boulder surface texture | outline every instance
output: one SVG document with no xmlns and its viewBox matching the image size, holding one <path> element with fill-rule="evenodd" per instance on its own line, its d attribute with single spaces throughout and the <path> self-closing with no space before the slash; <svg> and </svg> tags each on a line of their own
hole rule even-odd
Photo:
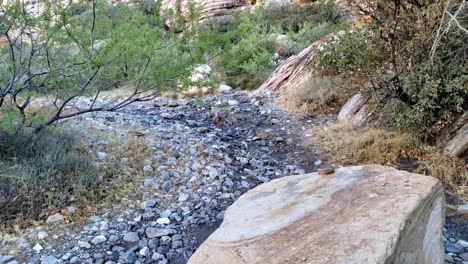
<svg viewBox="0 0 468 264">
<path fill-rule="evenodd" d="M 259 186 L 251 190 L 242 196 L 226 211 L 223 223 L 199 248 L 189 260 L 189 264 L 272 263 L 343 263 L 370 264 L 375 263 L 436 264 L 443 263 L 444 253 L 441 237 L 444 218 L 443 205 L 444 201 L 443 188 L 439 181 L 431 177 L 401 171 L 391 168 L 378 165 L 367 165 L 336 169 L 333 174 L 323 175 L 315 173 L 281 178 Z"/>
</svg>

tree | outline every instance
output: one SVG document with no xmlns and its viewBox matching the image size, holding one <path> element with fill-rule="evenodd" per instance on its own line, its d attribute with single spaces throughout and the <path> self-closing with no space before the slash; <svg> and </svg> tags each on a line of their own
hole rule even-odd
<svg viewBox="0 0 468 264">
<path fill-rule="evenodd" d="M 41 1 L 33 9 L 23 1 L 13 0 L 0 3 L 0 59 L 0 123 L 4 131 L 14 132 L 22 127 L 29 127 L 38 132 L 60 120 L 70 118 L 84 113 L 98 111 L 113 111 L 138 101 L 150 100 L 158 96 L 161 91 L 182 89 L 189 84 L 188 77 L 194 64 L 200 61 L 190 44 L 190 39 L 194 37 L 194 32 L 188 28 L 181 34 L 163 30 L 159 10 L 161 1 L 155 4 L 154 16 L 146 16 L 140 11 L 124 6 L 111 6 L 100 0 L 93 0 L 89 3 L 64 4 L 60 1 Z M 126 87 L 127 92 L 124 98 L 107 101 L 102 100 L 103 94 L 116 87 Z M 35 112 L 28 111 L 37 100 L 46 100 L 50 106 L 49 111 Z M 75 106 L 81 100 L 81 106 Z"/>
</svg>

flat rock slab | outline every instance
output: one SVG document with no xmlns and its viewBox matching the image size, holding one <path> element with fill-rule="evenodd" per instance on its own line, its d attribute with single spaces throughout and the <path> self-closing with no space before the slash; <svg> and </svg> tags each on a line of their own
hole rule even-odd
<svg viewBox="0 0 468 264">
<path fill-rule="evenodd" d="M 190 264 L 269 263 L 357 263 L 361 264 L 382 263 L 434 264 L 443 263 L 444 253 L 441 237 L 444 220 L 443 202 L 444 204 L 443 188 L 439 181 L 431 177 L 399 171 L 392 168 L 376 165 L 368 165 L 336 169 L 333 174 L 323 175 L 315 173 L 281 178 L 259 186 L 251 190 L 242 196 L 226 211 L 222 225 L 202 244 L 189 261 Z"/>
</svg>

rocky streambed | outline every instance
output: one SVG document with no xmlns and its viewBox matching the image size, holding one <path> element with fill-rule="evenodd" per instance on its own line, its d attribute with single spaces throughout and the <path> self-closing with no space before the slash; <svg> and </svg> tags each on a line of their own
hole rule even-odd
<svg viewBox="0 0 468 264">
<path fill-rule="evenodd" d="M 310 172 L 329 164 L 321 159 L 323 155 L 318 147 L 308 144 L 306 148 L 302 142 L 312 127 L 325 125 L 334 121 L 326 119 L 299 118 L 273 106 L 269 96 L 253 96 L 247 93 L 227 91 L 223 94 L 198 99 L 178 100 L 162 99 L 132 105 L 117 112 L 105 113 L 91 113 L 75 119 L 72 126 L 79 129 L 100 161 L 108 167 L 111 153 L 105 151 L 106 140 L 95 136 L 91 129 L 116 138 L 123 143 L 131 137 L 144 137 L 151 152 L 141 169 L 146 176 L 134 191 L 134 199 L 100 208 L 97 213 L 88 217 L 82 222 L 70 226 L 61 214 L 50 217 L 47 225 L 29 230 L 22 235 L 5 236 L 0 245 L 0 263 L 185 263 L 202 241 L 213 232 L 222 220 L 224 210 L 246 191 L 260 184 L 280 177 Z M 455 223 L 450 219 L 446 238 L 446 263 L 464 263 L 465 255 L 468 262 L 468 246 L 466 232 L 460 228 L 467 222 Z M 131 158 L 124 157 L 119 160 L 121 166 L 131 165 Z"/>
</svg>

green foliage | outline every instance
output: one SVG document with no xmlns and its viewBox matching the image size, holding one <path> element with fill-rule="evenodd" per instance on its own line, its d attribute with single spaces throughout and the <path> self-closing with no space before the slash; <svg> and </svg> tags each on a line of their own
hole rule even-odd
<svg viewBox="0 0 468 264">
<path fill-rule="evenodd" d="M 126 102 L 156 95 L 161 91 L 171 90 L 175 91 L 183 89 L 190 85 L 189 77 L 193 66 L 201 62 L 203 58 L 198 50 L 192 48 L 189 43 L 196 40 L 195 30 L 188 23 L 192 23 L 196 16 L 193 5 L 189 5 L 190 11 L 187 18 L 181 16 L 180 12 L 173 12 L 174 27 L 187 27 L 182 34 L 164 30 L 162 26 L 163 18 L 156 12 L 150 16 L 137 9 L 122 5 L 114 6 L 98 0 L 96 7 L 90 2 L 73 4 L 64 7 L 52 1 L 41 1 L 44 12 L 39 15 L 29 13 L 19 0 L 6 6 L 0 6 L 0 10 L 4 17 L 0 21 L 0 37 L 9 41 L 0 50 L 0 123 L 8 122 L 20 127 L 32 118 L 22 105 L 32 99 L 39 97 L 52 97 L 60 100 L 58 109 L 63 109 L 60 104 L 66 104 L 75 98 L 98 95 L 102 92 L 124 84 L 133 91 Z M 36 125 L 40 130 L 58 120 L 62 113 L 57 109 L 58 113 L 52 112 Z M 2 114 L 4 105 L 8 105 L 8 111 L 16 114 Z M 15 33 L 22 28 L 22 38 L 16 38 Z M 159 10 L 161 2 L 153 4 L 153 10 Z M 108 105 L 105 109 L 113 109 L 114 105 Z M 17 120 L 9 120 L 13 116 L 17 116 Z"/>
<path fill-rule="evenodd" d="M 210 48 L 206 50 L 206 55 L 213 63 L 223 78 L 229 85 L 246 89 L 252 89 L 258 87 L 278 65 L 281 60 L 299 52 L 327 34 L 340 28 L 341 15 L 331 1 L 323 1 L 319 3 L 300 6 L 293 6 L 289 5 L 278 7 L 259 7 L 249 14 L 241 13 L 236 14 L 230 18 L 219 18 L 210 20 L 202 24 L 198 30 L 200 40 Z"/>
<path fill-rule="evenodd" d="M 95 186 L 98 182 L 98 171 L 84 152 L 76 148 L 76 140 L 69 134 L 44 131 L 38 134 L 33 134 L 26 131 L 20 131 L 13 134 L 0 133 L 0 205 L 2 209 L 0 213 L 0 220 L 3 225 L 13 224 L 13 220 L 18 220 L 22 218 L 38 218 L 43 209 L 50 208 L 60 209 L 79 196 L 86 190 Z"/>
<path fill-rule="evenodd" d="M 353 75 L 357 74 L 362 75 L 371 76 L 377 72 L 384 58 L 380 57 L 382 53 L 378 43 L 374 42 L 370 32 L 366 30 L 358 30 L 343 31 L 329 39 L 318 53 L 320 59 L 317 64 L 320 69 L 329 74 L 346 75 Z"/>
<path fill-rule="evenodd" d="M 415 5 L 412 1 L 390 2 L 382 1 L 368 2 L 369 6 L 358 6 L 370 19 L 363 29 L 347 32 L 332 39 L 322 49 L 317 63 L 325 73 L 338 75 L 348 80 L 358 76 L 367 80 L 368 84 L 363 91 L 370 97 L 375 110 L 382 109 L 386 104 L 397 100 L 401 103 L 392 114 L 394 126 L 402 130 L 414 133 L 427 140 L 436 135 L 457 116 L 466 111 L 468 104 L 468 61 L 466 55 L 468 51 L 468 34 L 462 30 L 454 23 L 447 23 L 447 12 L 455 13 L 461 6 L 461 1 L 428 1 Z M 460 27 L 467 28 L 467 13 L 460 12 L 458 19 Z"/>
</svg>

